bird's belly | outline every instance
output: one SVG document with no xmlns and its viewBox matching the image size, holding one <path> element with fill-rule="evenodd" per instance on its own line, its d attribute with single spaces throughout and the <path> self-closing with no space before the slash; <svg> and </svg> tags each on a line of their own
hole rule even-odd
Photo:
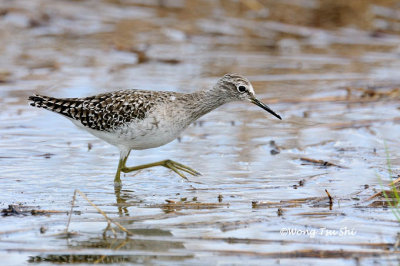
<svg viewBox="0 0 400 266">
<path fill-rule="evenodd" d="M 130 148 L 138 150 L 142 149 L 146 149 L 158 147 L 166 144 L 174 140 L 177 136 L 178 135 L 164 133 L 159 130 L 155 130 L 157 131 L 148 132 L 147 134 L 143 135 L 136 136 L 133 138 L 128 140 Z"/>
<path fill-rule="evenodd" d="M 88 128 L 77 122 L 72 120 L 76 125 L 103 140 L 111 144 L 120 148 L 120 150 L 129 150 L 133 149 L 136 150 L 153 148 L 161 146 L 170 142 L 177 138 L 180 134 L 188 125 L 181 119 L 167 114 L 166 112 L 157 115 L 149 116 L 142 120 L 135 120 L 114 131 L 101 131 Z"/>
<path fill-rule="evenodd" d="M 153 148 L 161 146 L 170 142 L 177 138 L 182 131 L 186 128 L 186 125 L 178 123 L 172 123 L 161 119 L 159 120 L 151 117 L 140 121 L 132 123 L 123 127 L 115 132 L 118 137 L 118 143 L 114 145 L 120 146 L 122 145 L 123 147 L 136 150 Z"/>
<path fill-rule="evenodd" d="M 178 137 L 180 133 L 183 129 L 179 130 L 174 128 L 160 126 L 158 128 L 154 127 L 150 129 L 144 130 L 136 130 L 130 134 L 129 133 L 126 135 L 126 139 L 129 144 L 131 149 L 145 149 L 158 147 L 166 144 L 172 141 Z"/>
</svg>

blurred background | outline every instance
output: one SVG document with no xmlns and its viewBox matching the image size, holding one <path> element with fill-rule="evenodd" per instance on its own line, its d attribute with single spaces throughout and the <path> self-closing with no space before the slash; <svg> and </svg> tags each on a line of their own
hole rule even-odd
<svg viewBox="0 0 400 266">
<path fill-rule="evenodd" d="M 254 263 L 279 262 L 291 264 L 294 257 L 306 263 L 315 263 L 328 257 L 335 264 L 351 257 L 356 262 L 374 263 L 377 258 L 398 264 L 395 248 L 398 224 L 382 197 L 371 200 L 372 196 L 399 175 L 400 151 L 400 2 L 391 0 L 175 0 L 0 0 L 0 181 L 3 188 L 0 198 L 1 207 L 5 208 L 10 204 L 21 204 L 29 209 L 68 211 L 74 189 L 80 189 L 109 215 L 134 232 L 135 237 L 125 241 L 122 235 L 115 240 L 102 235 L 107 222 L 81 198 L 77 207 L 81 215 L 74 215 L 71 230 L 79 232 L 79 237 L 65 240 L 54 236 L 65 228 L 66 216 L 53 214 L 48 216 L 9 216 L 1 218 L 0 253 L 7 265 L 46 261 L 61 263 L 69 258 L 71 262 L 128 262 L 164 264 L 180 262 Z M 175 141 L 158 149 L 132 152 L 129 166 L 171 158 L 202 172 L 203 176 L 187 182 L 164 168 L 156 168 L 123 177 L 124 189 L 114 192 L 113 179 L 119 155 L 115 148 L 74 127 L 68 120 L 55 114 L 28 106 L 27 97 L 34 93 L 62 97 L 82 97 L 123 88 L 190 92 L 213 85 L 219 77 L 228 72 L 239 73 L 249 78 L 260 98 L 284 118 L 281 122 L 251 104 L 231 103 L 203 117 Z M 282 226 L 303 229 L 355 227 L 356 236 L 340 238 L 322 237 L 281 236 Z M 165 199 L 194 204 L 178 208 L 165 203 Z M 334 206 L 326 204 L 326 188 L 334 198 Z M 392 166 L 388 172 L 387 158 Z M 109 254 L 102 258 L 97 254 Z"/>
<path fill-rule="evenodd" d="M 114 1 L 110 0 L 82 1 L 48 1 L 44 0 L 26 1 L 2 0 L 0 4 L 0 18 L 1 50 L 0 77 L 3 92 L 12 86 L 14 94 L 22 90 L 34 90 L 56 94 L 67 96 L 96 93 L 107 88 L 156 88 L 190 90 L 197 87 L 208 86 L 218 77 L 228 72 L 237 72 L 250 77 L 255 83 L 260 82 L 258 90 L 265 90 L 266 82 L 319 79 L 363 79 L 371 77 L 379 79 L 392 79 L 397 74 L 399 50 L 398 35 L 400 31 L 399 1 L 381 0 L 356 0 L 352 1 L 338 0 L 298 0 L 290 1 L 260 0 L 210 1 L 204 0 Z M 279 91 L 286 90 L 280 98 L 294 89 L 289 86 L 281 85 Z M 272 86 L 271 93 L 276 93 L 278 89 Z"/>
</svg>

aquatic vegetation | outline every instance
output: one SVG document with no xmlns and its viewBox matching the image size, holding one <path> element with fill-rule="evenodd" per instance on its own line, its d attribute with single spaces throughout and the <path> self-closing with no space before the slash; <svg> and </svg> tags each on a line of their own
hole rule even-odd
<svg viewBox="0 0 400 266">
<path fill-rule="evenodd" d="M 387 203 L 396 219 L 400 222 L 400 185 L 400 176 L 399 178 L 389 184 L 391 190 L 387 191 L 384 189 L 382 189 L 382 193 L 386 199 Z M 385 142 L 386 164 L 389 178 L 392 178 L 393 176 L 392 166 L 390 158 L 389 150 L 386 142 Z M 378 174 L 378 177 L 381 181 L 381 178 Z"/>
</svg>

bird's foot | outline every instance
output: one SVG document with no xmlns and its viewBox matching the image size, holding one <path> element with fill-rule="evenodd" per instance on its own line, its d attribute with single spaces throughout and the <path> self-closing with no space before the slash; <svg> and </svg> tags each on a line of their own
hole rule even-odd
<svg viewBox="0 0 400 266">
<path fill-rule="evenodd" d="M 199 176 L 202 174 L 189 167 L 174 161 L 170 160 L 165 160 L 164 162 L 163 160 L 161 165 L 165 167 L 170 169 L 175 172 L 180 176 L 185 179 L 188 180 L 186 176 L 181 172 L 179 171 L 183 171 L 188 173 L 194 176 Z"/>
<path fill-rule="evenodd" d="M 163 166 L 175 172 L 180 176 L 185 179 L 188 180 L 186 176 L 182 173 L 182 171 L 190 174 L 194 176 L 198 176 L 202 174 L 189 167 L 171 160 L 165 160 L 153 163 L 136 166 L 132 167 L 128 167 L 124 166 L 126 160 L 120 160 L 120 164 L 114 182 L 116 183 L 120 182 L 119 172 L 122 172 L 126 173 L 143 169 L 158 166 Z"/>
</svg>

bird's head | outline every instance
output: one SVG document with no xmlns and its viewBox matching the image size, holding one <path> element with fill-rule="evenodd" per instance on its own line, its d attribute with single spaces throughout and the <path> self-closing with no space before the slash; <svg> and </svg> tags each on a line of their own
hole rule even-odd
<svg viewBox="0 0 400 266">
<path fill-rule="evenodd" d="M 220 78 L 215 87 L 223 91 L 226 97 L 233 101 L 236 100 L 242 101 L 246 100 L 260 107 L 273 115 L 279 119 L 281 119 L 281 117 L 265 104 L 258 100 L 256 97 L 253 87 L 248 79 L 244 77 L 237 74 L 227 74 Z"/>
</svg>

